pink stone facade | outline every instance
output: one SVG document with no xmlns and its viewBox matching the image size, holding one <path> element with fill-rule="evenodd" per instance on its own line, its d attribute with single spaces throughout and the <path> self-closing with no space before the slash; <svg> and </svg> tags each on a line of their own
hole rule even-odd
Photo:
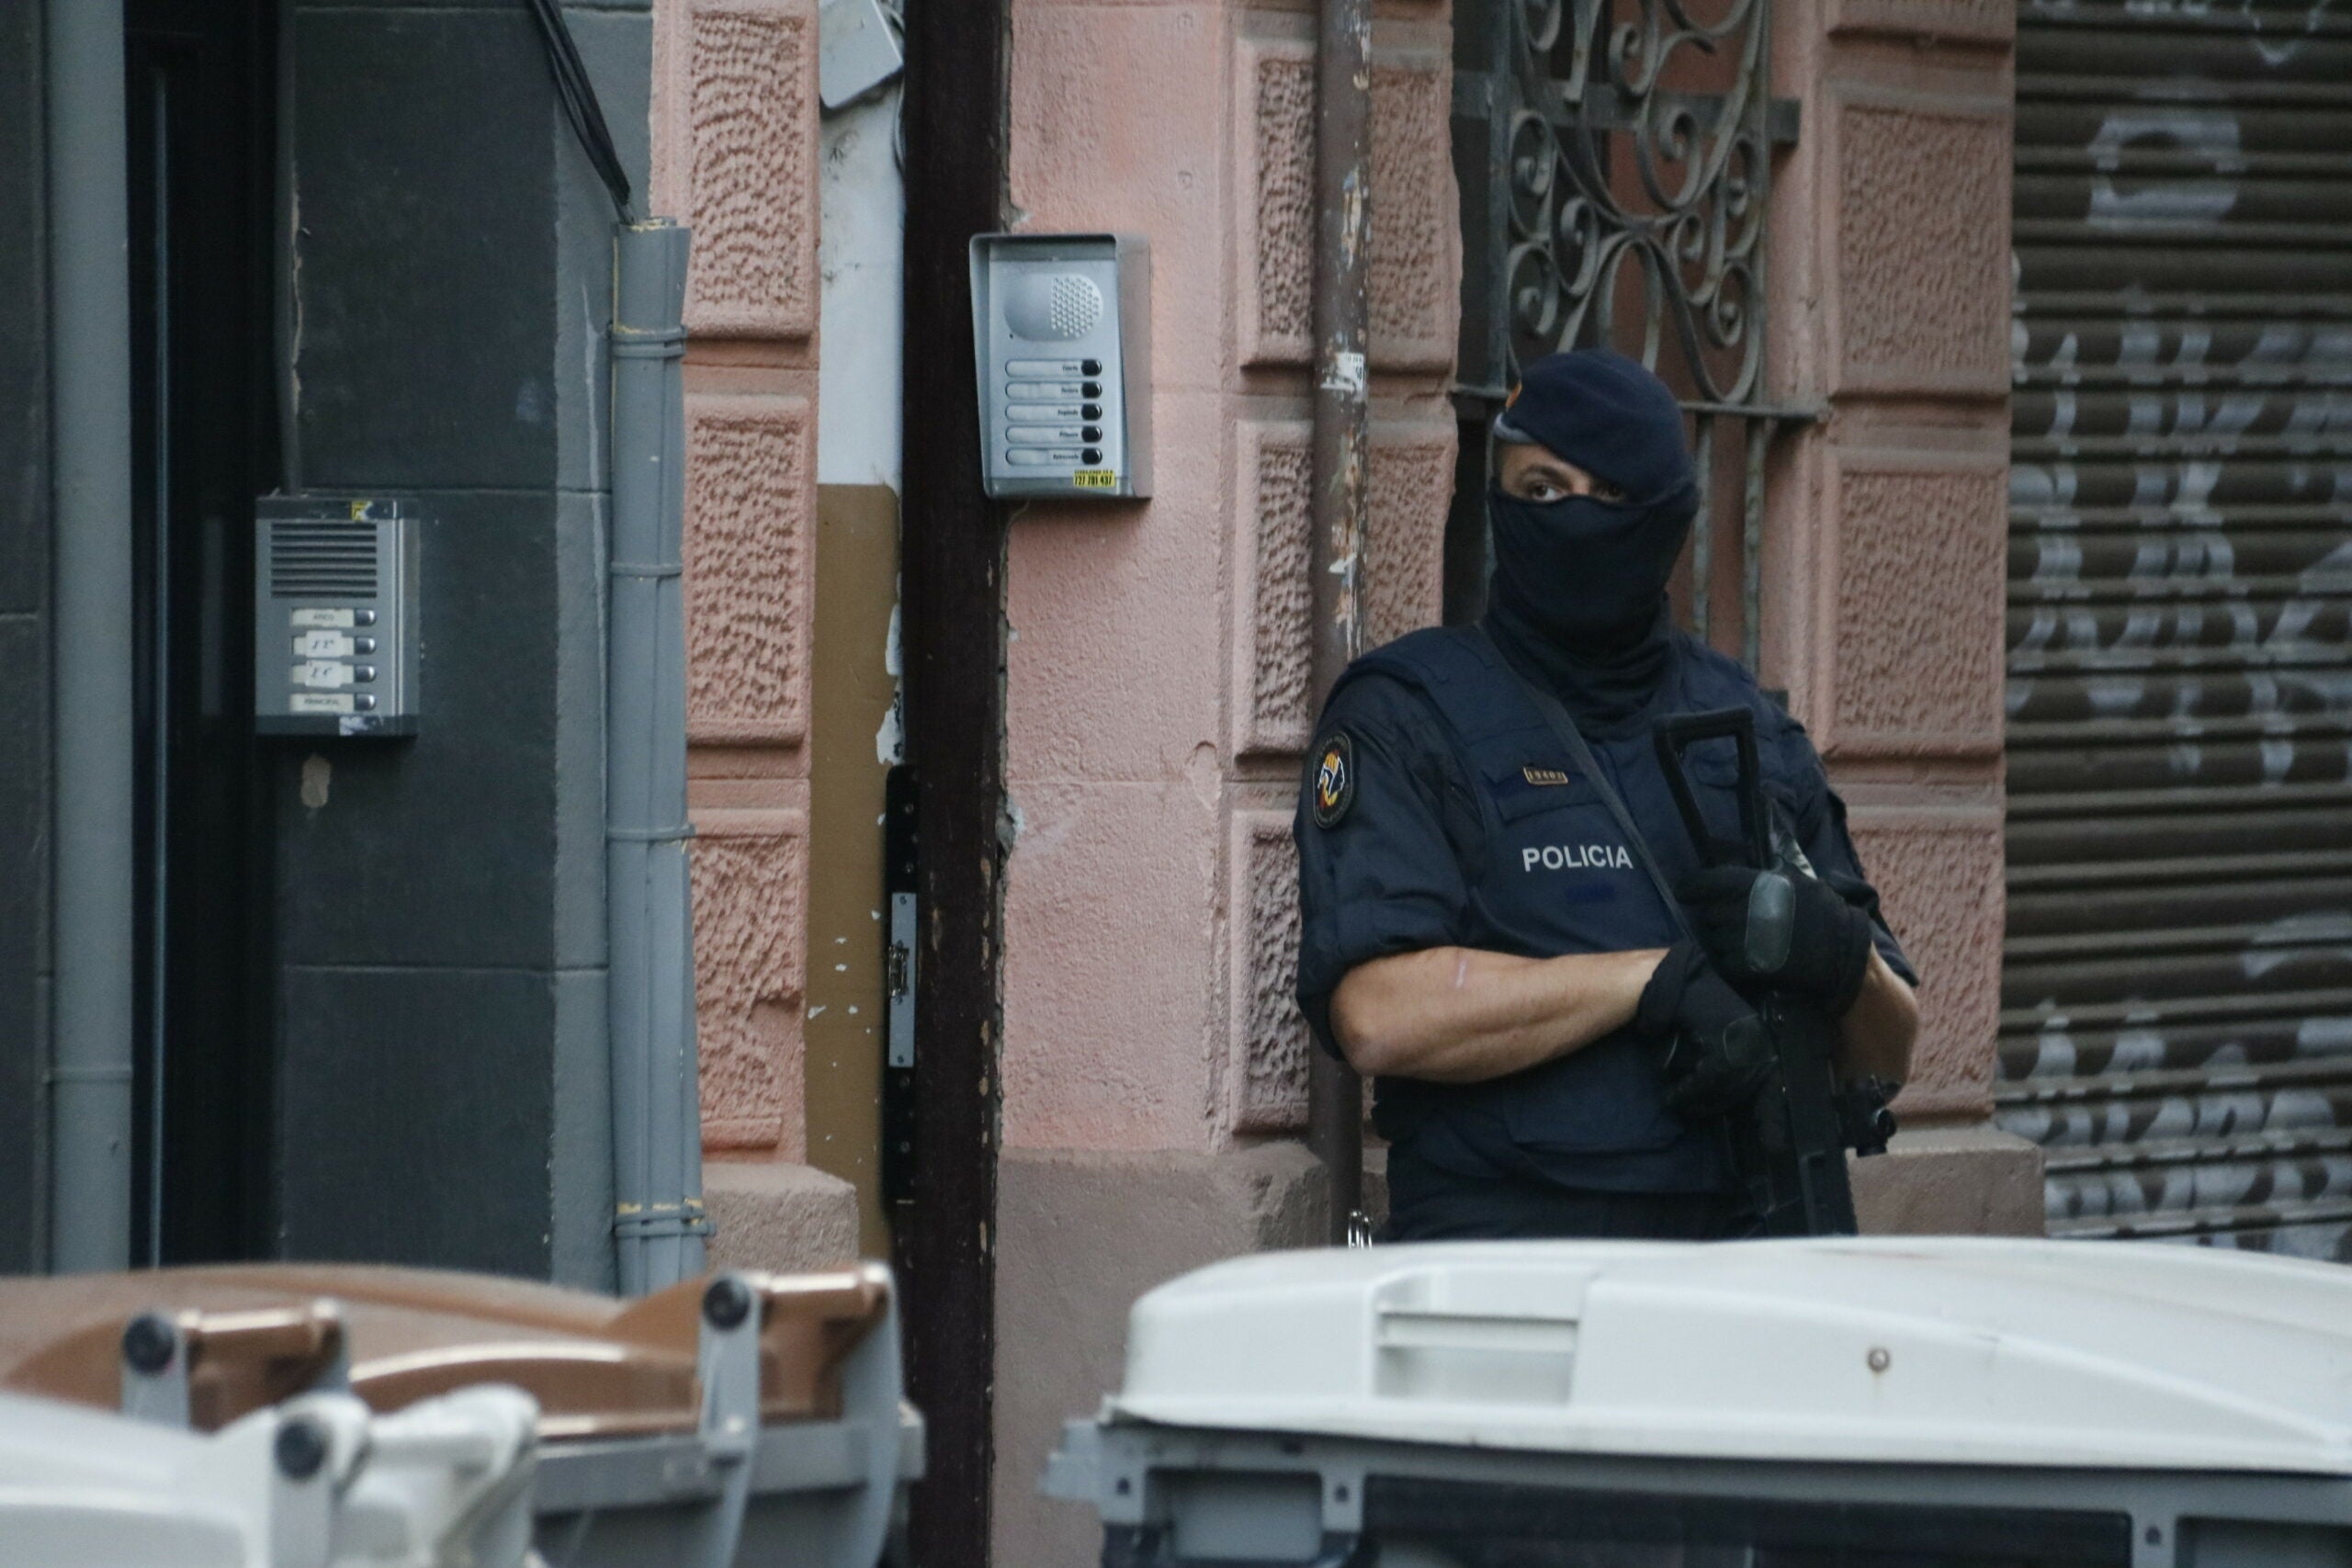
<svg viewBox="0 0 2352 1568">
<path fill-rule="evenodd" d="M 813 412 L 808 400 L 791 396 L 704 393 L 689 402 L 687 428 L 689 536 L 686 549 L 690 629 L 689 735 L 692 743 L 797 748 L 805 742 L 809 694 L 810 556 L 807 520 L 814 507 Z"/>
<path fill-rule="evenodd" d="M 997 1448 L 1000 1561 L 1084 1562 L 1082 1533 L 1035 1503 L 1035 1479 L 1068 1402 L 1041 1394 L 1071 1340 L 1113 1347 L 1133 1282 L 1201 1260 L 1184 1249 L 1306 1237 L 1300 1169 L 1307 1039 L 1290 996 L 1298 934 L 1290 810 L 1312 716 L 1306 590 L 1313 9 L 1301 0 L 1011 0 L 1008 208 L 1022 230 L 1139 232 L 1151 244 L 1156 496 L 1146 503 L 1033 503 L 1010 521 L 1001 1149 Z M 1989 1107 L 2002 917 L 2002 636 L 2006 497 L 2011 7 L 2007 0 L 1812 0 L 1776 7 L 1775 91 L 1803 100 L 1803 135 L 1776 164 L 1770 270 L 1771 400 L 1823 411 L 1772 452 L 1764 579 L 1765 679 L 1789 690 L 1851 806 L 1854 832 L 1928 982 L 1919 1072 L 1903 1104 L 1914 1123 L 1981 1123 Z M 695 886 L 706 1144 L 716 1155 L 782 1167 L 808 1147 L 803 1077 L 818 309 L 816 0 L 657 0 L 653 209 L 684 215 L 697 233 L 690 291 L 688 579 Z M 1450 139 L 1452 12 L 1446 0 L 1378 0 L 1373 84 L 1373 402 L 1367 644 L 1436 620 L 1457 433 L 1448 399 L 1462 259 Z M 1974 1144 L 1939 1155 L 1964 1183 Z"/>
<path fill-rule="evenodd" d="M 1003 1144 L 1012 1150 L 1212 1151 L 1303 1124 L 1306 1035 L 1289 998 L 1296 950 L 1295 866 L 1287 829 L 1297 762 L 1312 725 L 1306 588 L 1313 82 L 1311 14 L 1298 7 L 1021 0 L 1013 6 L 1011 201 L 1031 228 L 1139 231 L 1153 245 L 1157 495 L 1148 504 L 1033 507 L 1012 525 L 1009 783 L 1019 826 L 1007 882 Z M 1461 249 L 1449 147 L 1450 26 L 1443 5 L 1402 3 L 1380 7 L 1373 84 L 1373 444 L 1366 638 L 1375 642 L 1435 620 L 1456 435 L 1445 393 L 1455 336 Z"/>
<path fill-rule="evenodd" d="M 772 1149 L 787 1159 L 803 1154 L 800 1019 L 806 957 L 806 814 L 795 809 L 728 809 L 705 807 L 695 809 L 696 840 L 693 859 L 698 1037 L 702 1066 L 705 1142 L 714 1149 Z"/>
<path fill-rule="evenodd" d="M 1006 1149 L 1204 1149 L 1301 1124 L 1305 1033 L 1285 998 L 1297 939 L 1286 824 L 1297 757 L 1308 736 L 1306 365 L 1311 268 L 1311 16 L 1300 7 L 1026 0 L 1013 8 L 1011 200 L 1030 228 L 1133 228 L 1153 242 L 1160 493 L 1148 506 L 1035 507 L 1013 525 L 1011 573 L 1010 775 L 1020 829 L 1008 879 L 1004 1130 Z M 1852 0 L 1780 14 L 1776 90 L 1803 100 L 1804 133 L 1777 172 L 1771 305 L 1775 400 L 1825 410 L 1774 456 L 1766 579 L 1766 679 L 1788 687 L 1854 807 L 1854 828 L 1931 980 L 1919 1072 L 1905 1106 L 1914 1120 L 1981 1119 L 1987 1110 L 1998 992 L 2010 74 L 2007 7 L 1951 0 Z M 1446 114 L 1451 85 L 1447 11 L 1401 1 L 1382 8 L 1374 82 L 1375 439 L 1368 640 L 1434 620 L 1455 432 L 1445 402 L 1461 266 Z M 1227 673 L 1220 687 L 1203 679 L 1211 649 Z"/>
<path fill-rule="evenodd" d="M 681 216 L 695 231 L 688 289 L 686 588 L 689 652 L 689 800 L 697 835 L 692 853 L 704 1136 L 707 1150 L 729 1157 L 798 1161 L 807 1153 L 803 1039 L 806 981 L 808 829 L 818 314 L 816 0 L 659 0 L 655 12 L 652 211 Z"/>
<path fill-rule="evenodd" d="M 2008 280 L 2014 7 L 2003 0 L 1836 0 L 1777 12 L 1776 90 L 1802 99 L 1804 135 L 1779 164 L 1770 236 L 1774 399 L 1820 408 L 1824 415 L 1780 450 L 1769 498 L 1763 612 L 1766 680 L 1788 687 L 1849 802 L 1857 842 L 1924 975 L 1923 1031 L 1912 1084 L 1900 1104 L 1909 1124 L 1982 1121 L 1989 1111 L 1998 1008 L 2003 886 L 2003 660 L 2007 484 Z"/>
<path fill-rule="evenodd" d="M 654 209 L 686 216 L 695 232 L 686 313 L 688 329 L 697 336 L 789 342 L 812 338 L 818 321 L 816 145 L 816 7 L 812 0 L 663 0 L 656 6 Z"/>
<path fill-rule="evenodd" d="M 1024 228 L 1133 230 L 1153 242 L 1158 498 L 1145 504 L 1033 506 L 1012 525 L 1008 758 L 1018 832 L 1008 881 L 1004 1132 L 1007 1148 L 1203 1149 L 1300 1124 L 1305 1038 L 1286 997 L 1296 937 L 1285 829 L 1294 769 L 1307 737 L 1307 329 L 1312 266 L 1312 14 L 1226 0 L 1020 0 L 1012 11 L 1010 199 Z M 1843 0 L 1781 14 L 1777 89 L 1803 99 L 1804 132 L 1777 172 L 1771 303 L 1776 398 L 1826 411 L 1775 457 L 1766 578 L 1766 678 L 1787 686 L 1853 801 L 1855 824 L 1932 976 L 1929 1032 L 1914 1114 L 1982 1114 L 1997 991 L 2010 21 L 1995 0 Z M 690 291 L 688 597 L 706 1114 L 714 1148 L 798 1153 L 817 310 L 815 0 L 664 0 L 657 9 L 653 207 L 684 215 L 697 234 Z M 1455 433 L 1446 400 L 1461 262 L 1449 148 L 1450 13 L 1439 0 L 1390 0 L 1380 7 L 1373 85 L 1374 423 L 1367 637 L 1374 643 L 1435 618 Z"/>
</svg>

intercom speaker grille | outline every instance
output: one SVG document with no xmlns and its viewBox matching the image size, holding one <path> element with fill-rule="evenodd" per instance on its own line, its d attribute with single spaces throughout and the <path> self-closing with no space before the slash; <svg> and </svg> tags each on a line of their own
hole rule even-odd
<svg viewBox="0 0 2352 1568">
<path fill-rule="evenodd" d="M 317 519 L 285 519 L 272 522 L 269 536 L 269 577 L 271 596 L 277 598 L 373 599 L 379 595 L 381 574 L 379 528 L 374 522 L 343 522 Z"/>
<path fill-rule="evenodd" d="M 1015 335 L 1032 341 L 1072 341 L 1085 336 L 1100 323 L 1105 312 L 1105 299 L 1100 286 L 1084 275 L 1065 273 L 1022 277 L 1006 302 L 1006 323 Z"/>
</svg>

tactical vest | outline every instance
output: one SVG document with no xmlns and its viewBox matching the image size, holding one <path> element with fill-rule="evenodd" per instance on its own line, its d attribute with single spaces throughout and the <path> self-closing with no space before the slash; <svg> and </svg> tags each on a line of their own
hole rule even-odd
<svg viewBox="0 0 2352 1568">
<path fill-rule="evenodd" d="M 1419 691 L 1436 715 L 1480 815 L 1483 844 L 1464 853 L 1460 869 L 1469 897 L 1458 939 L 1462 945 L 1535 957 L 1669 947 L 1681 931 L 1589 778 L 1584 776 L 1489 642 L 1468 627 L 1419 631 L 1363 656 L 1343 675 L 1340 684 L 1374 673 Z M 1607 1190 L 1714 1190 L 1726 1184 L 1729 1171 L 1715 1131 L 1687 1126 L 1665 1108 L 1655 1044 L 1621 1030 L 1556 1061 L 1488 1083 L 1453 1086 L 1389 1077 L 1376 1083 L 1374 1123 L 1390 1139 L 1418 1138 L 1419 1155 L 1464 1177 L 1510 1176 Z M 1737 668 L 1691 643 L 1679 640 L 1653 716 L 1745 704 L 1757 710 L 1767 787 L 1784 815 L 1795 806 L 1781 718 Z M 1647 724 L 1615 737 L 1586 737 L 1671 885 L 1699 863 L 1667 788 Z M 1694 748 L 1690 764 L 1696 795 L 1713 832 L 1736 832 L 1736 767 L 1728 745 Z"/>
</svg>

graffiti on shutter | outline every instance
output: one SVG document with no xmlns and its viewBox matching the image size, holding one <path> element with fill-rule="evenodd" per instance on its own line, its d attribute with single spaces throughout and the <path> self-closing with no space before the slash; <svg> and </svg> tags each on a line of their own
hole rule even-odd
<svg viewBox="0 0 2352 1568">
<path fill-rule="evenodd" d="M 2008 639 L 2008 903 L 1998 1111 L 2001 1124 L 2045 1146 L 2052 1234 L 2190 1240 L 2352 1261 L 2352 5 L 2339 0 L 2025 0 L 2019 9 L 2015 219 L 2017 296 Z"/>
</svg>

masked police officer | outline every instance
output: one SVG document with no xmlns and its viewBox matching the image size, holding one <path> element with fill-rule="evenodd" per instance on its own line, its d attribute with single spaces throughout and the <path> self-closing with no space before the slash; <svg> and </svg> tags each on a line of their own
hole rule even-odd
<svg viewBox="0 0 2352 1568">
<path fill-rule="evenodd" d="M 1303 919 L 1298 998 L 1319 1041 L 1374 1081 L 1374 1125 L 1389 1142 L 1390 1239 L 1602 1235 L 1712 1239 L 1746 1233 L 1719 1117 L 1754 1093 L 1767 1072 L 1742 985 L 1806 993 L 1837 1021 L 1843 1074 L 1901 1081 L 1917 1026 L 1913 975 L 1861 874 L 1837 797 L 1803 728 L 1761 694 L 1747 672 L 1671 625 L 1666 586 L 1697 510 L 1694 469 L 1673 395 L 1644 367 L 1607 351 L 1576 351 L 1535 362 L 1495 424 L 1498 473 L 1487 500 L 1494 561 L 1487 615 L 1478 626 L 1421 630 L 1363 656 L 1334 687 L 1308 756 L 1297 818 Z M 1675 807 L 1652 737 L 1663 717 L 1736 706 L 1753 712 L 1762 778 L 1782 857 L 1804 867 L 1770 942 L 1750 942 L 1752 871 L 1705 866 Z M 1693 791 L 1710 824 L 1736 824 L 1736 770 L 1712 748 L 1692 753 Z M 1557 700 L 1603 779 L 1590 778 L 1537 694 Z"/>
</svg>

